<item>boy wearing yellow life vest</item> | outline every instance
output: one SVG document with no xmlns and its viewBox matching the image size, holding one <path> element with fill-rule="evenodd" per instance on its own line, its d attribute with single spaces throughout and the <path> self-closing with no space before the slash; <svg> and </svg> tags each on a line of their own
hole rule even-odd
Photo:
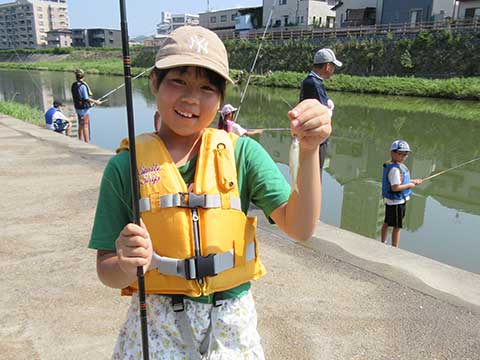
<svg viewBox="0 0 480 360">
<path fill-rule="evenodd" d="M 266 272 L 260 260 L 255 230 L 256 219 L 246 216 L 250 202 L 262 209 L 287 235 L 299 240 L 307 240 L 312 234 L 320 214 L 321 192 L 319 173 L 318 146 L 329 136 L 331 129 L 327 108 L 315 100 L 306 100 L 288 112 L 293 132 L 301 139 L 300 169 L 298 176 L 299 191 L 291 193 L 290 187 L 271 158 L 261 146 L 249 137 L 241 137 L 208 127 L 223 104 L 226 84 L 230 82 L 227 52 L 221 40 L 212 32 L 199 26 L 186 26 L 172 32 L 159 50 L 150 78 L 161 120 L 158 132 L 138 136 L 136 142 L 142 227 L 132 223 L 128 141 L 123 141 L 116 156 L 111 159 L 104 172 L 93 230 L 89 246 L 98 250 L 97 269 L 100 280 L 109 287 L 121 289 L 123 294 L 133 296 L 129 312 L 114 349 L 114 359 L 140 358 L 142 352 L 136 272 L 137 266 L 144 266 L 150 355 L 154 359 L 264 359 L 256 324 L 256 314 L 249 282 L 263 276 Z"/>
</svg>

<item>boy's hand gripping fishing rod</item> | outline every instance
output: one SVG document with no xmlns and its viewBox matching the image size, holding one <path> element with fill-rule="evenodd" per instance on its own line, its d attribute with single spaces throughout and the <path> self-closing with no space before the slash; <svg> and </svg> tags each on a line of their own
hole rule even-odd
<svg viewBox="0 0 480 360">
<path fill-rule="evenodd" d="M 128 29 L 126 14 L 125 0 L 119 0 L 120 7 L 121 25 L 122 43 L 124 70 L 126 103 L 128 123 L 129 150 L 130 158 L 131 191 L 132 191 L 134 223 L 140 226 L 139 203 L 139 187 L 137 175 L 136 149 L 135 144 L 135 137 L 134 120 L 132 96 L 131 75 L 131 67 L 130 63 Z M 139 290 L 140 314 L 142 337 L 143 360 L 149 360 L 148 339 L 147 317 L 145 293 L 145 288 L 143 266 L 137 267 L 137 278 Z"/>
</svg>

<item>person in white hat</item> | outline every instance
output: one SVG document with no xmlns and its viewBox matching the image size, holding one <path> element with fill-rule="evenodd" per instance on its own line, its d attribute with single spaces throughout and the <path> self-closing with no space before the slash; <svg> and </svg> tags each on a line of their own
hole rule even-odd
<svg viewBox="0 0 480 360">
<path fill-rule="evenodd" d="M 261 134 L 263 131 L 262 129 L 258 129 L 248 130 L 244 128 L 239 124 L 235 122 L 234 115 L 238 109 L 234 107 L 230 104 L 226 104 L 219 112 L 220 114 L 219 119 L 217 124 L 217 128 L 225 130 L 227 132 L 232 132 L 239 136 L 247 135 L 249 136 L 257 134 Z"/>
<path fill-rule="evenodd" d="M 326 48 L 319 49 L 314 56 L 312 69 L 302 83 L 300 93 L 300 101 L 307 99 L 316 99 L 329 108 L 330 117 L 333 115 L 334 103 L 327 95 L 323 82 L 324 80 L 328 80 L 333 74 L 336 66 L 341 67 L 343 64 L 336 57 L 332 49 Z M 328 143 L 328 138 L 320 147 L 320 168 L 322 171 L 325 159 Z"/>
<path fill-rule="evenodd" d="M 143 266 L 145 273 L 145 285 L 150 355 L 152 359 L 265 359 L 257 328 L 256 310 L 250 289 L 251 282 L 266 274 L 257 247 L 255 220 L 246 216 L 251 201 L 277 224 L 288 236 L 301 241 L 311 238 L 320 214 L 321 196 L 321 182 L 315 174 L 319 172 L 318 145 L 331 134 L 330 118 L 325 107 L 315 100 L 305 100 L 288 112 L 292 130 L 300 141 L 299 191 L 292 195 L 289 184 L 265 149 L 253 139 L 210 127 L 223 103 L 227 82 L 231 82 L 226 49 L 219 37 L 211 31 L 199 26 L 183 26 L 170 33 L 158 51 L 150 79 L 160 120 L 158 131 L 139 135 L 136 142 L 137 173 L 140 194 L 139 209 L 142 220 L 141 226 L 132 223 L 129 153 L 128 141 L 124 140 L 105 168 L 89 247 L 97 250 L 97 274 L 102 283 L 112 288 L 122 289 L 123 294 L 132 296 L 127 318 L 119 334 L 112 359 L 141 359 L 142 348 L 138 302 L 137 266 Z"/>
<path fill-rule="evenodd" d="M 404 140 L 395 140 L 390 147 L 391 160 L 387 162 L 383 165 L 382 188 L 382 194 L 385 204 L 385 218 L 381 230 L 381 242 L 386 244 L 388 232 L 388 227 L 393 227 L 392 234 L 392 246 L 398 247 L 400 238 L 400 231 L 403 225 L 403 221 L 406 211 L 406 203 L 410 198 L 412 192 L 412 188 L 422 183 L 422 179 L 410 179 L 410 172 L 404 163 L 411 150 L 409 144 Z"/>
</svg>

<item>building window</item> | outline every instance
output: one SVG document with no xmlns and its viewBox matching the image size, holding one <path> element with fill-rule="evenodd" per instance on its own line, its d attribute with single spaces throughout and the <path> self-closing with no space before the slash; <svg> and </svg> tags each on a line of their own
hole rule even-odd
<svg viewBox="0 0 480 360">
<path fill-rule="evenodd" d="M 226 22 L 227 20 L 227 15 L 221 15 L 220 22 Z"/>
<path fill-rule="evenodd" d="M 470 18 L 479 17 L 480 15 L 480 8 L 468 8 L 466 9 L 465 10 L 465 16 L 463 16 L 467 19 Z"/>
<path fill-rule="evenodd" d="M 279 5 L 287 5 L 287 0 L 279 0 Z"/>
<path fill-rule="evenodd" d="M 216 23 L 216 16 L 211 16 L 210 19 L 211 24 L 212 23 Z"/>
<path fill-rule="evenodd" d="M 238 14 L 232 14 L 231 17 L 231 21 L 235 21 L 235 19 L 237 15 Z"/>
<path fill-rule="evenodd" d="M 300 19 L 300 21 L 303 25 L 304 21 L 304 16 L 301 16 Z"/>
</svg>

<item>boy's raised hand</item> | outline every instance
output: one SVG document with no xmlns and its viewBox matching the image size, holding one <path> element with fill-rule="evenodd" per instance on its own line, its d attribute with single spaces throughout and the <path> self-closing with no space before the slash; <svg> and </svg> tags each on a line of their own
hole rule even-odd
<svg viewBox="0 0 480 360">
<path fill-rule="evenodd" d="M 330 136 L 332 130 L 331 123 L 331 118 L 328 112 L 328 108 L 320 103 L 317 99 L 305 99 L 287 113 L 291 121 L 291 128 L 292 133 L 298 136 L 301 141 L 301 148 L 304 150 L 314 150 Z"/>
<path fill-rule="evenodd" d="M 151 261 L 153 252 L 150 236 L 143 221 L 141 221 L 141 227 L 133 223 L 127 224 L 120 233 L 116 241 L 116 249 L 118 260 L 118 264 L 122 271 L 130 275 L 136 275 L 138 266 L 143 266 L 145 272 L 146 272 Z"/>
</svg>

